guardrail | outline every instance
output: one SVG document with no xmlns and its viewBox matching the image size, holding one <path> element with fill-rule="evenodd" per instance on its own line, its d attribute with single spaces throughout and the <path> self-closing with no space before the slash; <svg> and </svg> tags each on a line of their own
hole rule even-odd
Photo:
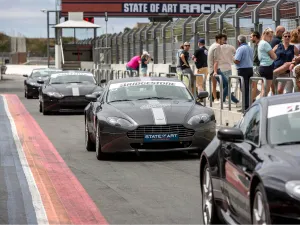
<svg viewBox="0 0 300 225">
<path fill-rule="evenodd" d="M 293 85 L 293 92 L 298 91 L 298 88 L 296 83 L 296 79 L 294 78 L 288 77 L 290 78 L 284 77 L 286 78 L 282 77 L 283 78 L 278 77 L 280 78 L 276 78 L 275 83 L 275 95 L 279 94 L 278 93 L 278 83 L 281 82 L 292 81 Z"/>
<path fill-rule="evenodd" d="M 268 94 L 266 92 L 267 88 L 267 82 L 266 78 L 262 77 L 251 77 L 249 81 L 249 106 L 251 106 L 252 102 L 252 86 L 253 82 L 255 82 L 262 81 L 263 85 L 263 89 L 264 97 Z"/>
<path fill-rule="evenodd" d="M 228 107 L 230 112 L 231 110 L 231 81 L 234 79 L 240 80 L 240 87 L 242 94 L 242 113 L 246 112 L 245 111 L 245 85 L 244 78 L 241 76 L 229 76 L 228 81 Z"/>
</svg>

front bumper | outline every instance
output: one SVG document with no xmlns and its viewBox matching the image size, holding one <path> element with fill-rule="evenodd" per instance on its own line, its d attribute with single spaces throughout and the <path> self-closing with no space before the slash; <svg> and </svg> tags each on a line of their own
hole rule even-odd
<svg viewBox="0 0 300 225">
<path fill-rule="evenodd" d="M 33 86 L 27 85 L 27 96 L 32 97 L 39 97 L 39 89 L 40 87 Z"/>
<path fill-rule="evenodd" d="M 52 98 L 48 98 L 43 100 L 44 102 L 45 111 L 58 112 L 83 112 L 85 108 L 89 103 L 89 101 L 84 98 L 86 97 L 82 96 L 74 97 L 65 97 L 61 99 Z"/>
<path fill-rule="evenodd" d="M 216 133 L 215 128 L 215 122 L 210 122 L 200 129 L 195 130 L 194 135 L 189 137 L 179 137 L 179 141 L 171 142 L 158 142 L 144 143 L 144 140 L 140 138 L 129 138 L 126 131 L 122 133 L 102 132 L 100 133 L 101 139 L 102 152 L 108 153 L 125 152 L 157 152 L 180 151 L 202 152 L 214 137 Z"/>
</svg>

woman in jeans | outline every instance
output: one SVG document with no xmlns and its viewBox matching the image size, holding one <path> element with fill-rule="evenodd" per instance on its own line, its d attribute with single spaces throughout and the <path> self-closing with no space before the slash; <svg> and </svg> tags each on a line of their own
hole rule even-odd
<svg viewBox="0 0 300 225">
<path fill-rule="evenodd" d="M 268 29 L 265 29 L 262 35 L 262 38 L 258 45 L 258 56 L 260 63 L 259 72 L 261 76 L 262 77 L 263 77 L 267 80 L 267 84 L 266 93 L 263 93 L 264 90 L 262 88 L 262 97 L 264 94 L 268 95 L 271 86 L 273 81 L 273 77 L 274 63 L 273 65 L 274 59 L 275 61 L 277 57 L 270 44 L 271 41 L 273 37 L 274 31 L 270 28 L 266 28 Z"/>
<path fill-rule="evenodd" d="M 139 71 L 139 66 L 141 63 L 141 56 L 139 55 L 137 56 L 135 56 L 132 58 L 131 59 L 126 65 L 126 70 L 129 70 L 131 73 L 131 77 L 132 75 L 132 71 Z"/>
<path fill-rule="evenodd" d="M 294 58 L 294 56 L 298 56 L 299 55 L 299 51 L 296 46 L 290 44 L 291 35 L 290 32 L 286 31 L 283 34 L 283 42 L 276 45 L 273 49 L 273 50 L 277 56 L 277 58 L 274 62 L 274 68 L 275 70 L 279 68 L 285 64 L 286 63 L 291 63 Z M 278 77 L 289 77 L 290 75 L 290 70 L 286 70 L 281 73 L 282 74 L 276 75 L 274 73 L 274 78 L 273 82 L 275 83 L 275 79 Z M 279 82 L 278 85 L 278 94 L 282 94 L 283 93 L 286 82 Z M 292 87 L 291 86 L 290 82 L 288 82 L 288 92 L 291 92 Z M 275 85 L 273 89 L 274 91 L 275 89 Z"/>
</svg>

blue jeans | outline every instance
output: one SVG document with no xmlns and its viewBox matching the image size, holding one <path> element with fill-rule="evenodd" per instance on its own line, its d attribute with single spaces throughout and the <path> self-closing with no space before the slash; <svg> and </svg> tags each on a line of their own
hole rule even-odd
<svg viewBox="0 0 300 225">
<path fill-rule="evenodd" d="M 218 75 L 221 75 L 223 82 L 223 102 L 225 102 L 226 98 L 228 95 L 228 78 L 222 73 L 220 69 L 218 69 Z M 238 98 L 237 100 L 236 97 L 232 94 L 231 93 L 231 98 L 232 102 L 237 103 L 239 102 Z M 220 77 L 215 77 L 218 82 L 219 83 L 220 83 L 219 78 Z"/>
</svg>

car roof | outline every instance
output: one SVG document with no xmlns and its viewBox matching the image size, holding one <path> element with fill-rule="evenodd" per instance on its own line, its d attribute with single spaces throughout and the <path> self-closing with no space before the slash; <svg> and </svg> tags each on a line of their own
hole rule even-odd
<svg viewBox="0 0 300 225">
<path fill-rule="evenodd" d="M 130 78 L 125 78 L 113 80 L 110 81 L 111 84 L 122 83 L 127 82 L 131 82 L 148 81 L 165 81 L 178 82 L 182 82 L 176 78 L 160 77 L 128 77 Z"/>
<path fill-rule="evenodd" d="M 257 103 L 259 103 L 261 102 L 262 104 L 267 106 L 276 105 L 288 103 L 300 102 L 300 92 L 294 92 L 296 93 L 291 93 L 279 95 L 275 95 L 267 97 L 264 97 L 258 100 Z"/>
<path fill-rule="evenodd" d="M 63 71 L 61 69 L 51 68 L 37 68 L 32 70 L 33 71 L 44 71 L 42 70 L 46 71 L 44 70 L 55 71 Z"/>
</svg>

